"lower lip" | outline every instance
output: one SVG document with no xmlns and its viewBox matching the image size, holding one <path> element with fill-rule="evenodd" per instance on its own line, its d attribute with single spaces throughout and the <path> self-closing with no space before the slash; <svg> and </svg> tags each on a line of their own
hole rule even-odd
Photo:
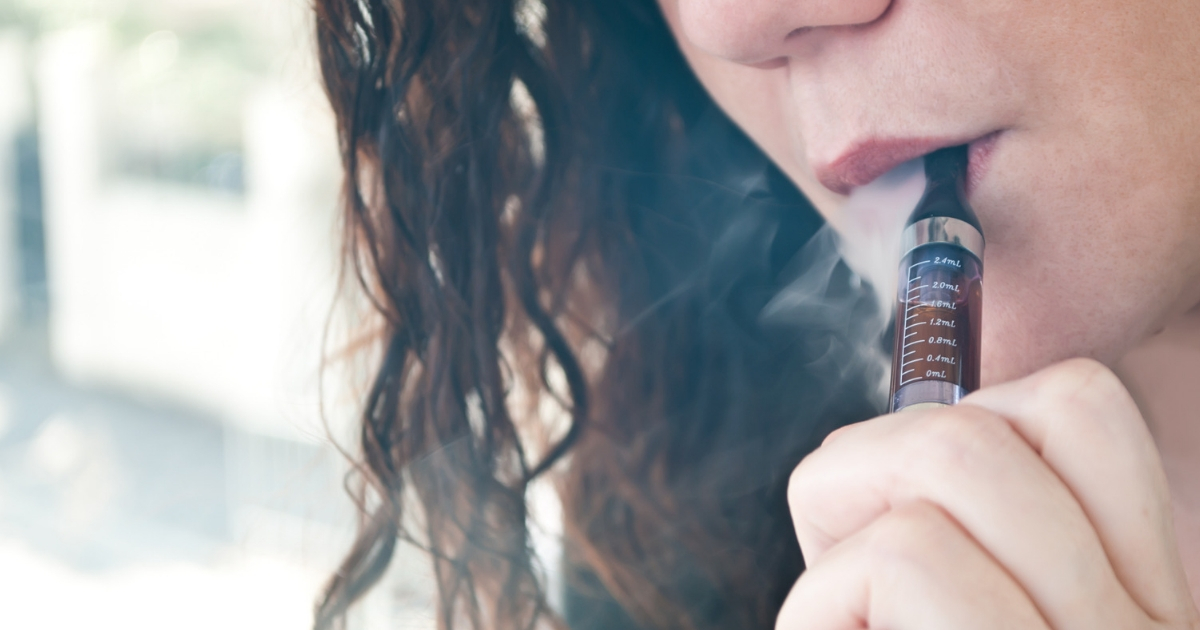
<svg viewBox="0 0 1200 630">
<path fill-rule="evenodd" d="M 1001 132 L 997 131 L 989 134 L 969 144 L 968 161 L 968 169 L 966 187 L 967 197 L 971 197 L 986 175 L 997 140 Z"/>
</svg>

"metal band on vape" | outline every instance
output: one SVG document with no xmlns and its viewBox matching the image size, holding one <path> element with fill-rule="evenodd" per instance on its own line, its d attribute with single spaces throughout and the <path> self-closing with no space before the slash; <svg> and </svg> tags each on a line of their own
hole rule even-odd
<svg viewBox="0 0 1200 630">
<path fill-rule="evenodd" d="M 984 252 L 984 238 L 980 231 L 969 223 L 956 218 L 944 217 L 930 217 L 919 221 L 907 227 L 902 234 L 902 257 L 921 245 L 932 243 L 947 243 L 956 245 L 965 249 L 982 261 Z"/>
<path fill-rule="evenodd" d="M 892 411 L 915 410 L 925 408 L 933 408 L 953 405 L 968 394 L 960 385 L 944 381 L 928 380 L 909 383 L 899 388 L 893 398 L 891 407 Z"/>
</svg>

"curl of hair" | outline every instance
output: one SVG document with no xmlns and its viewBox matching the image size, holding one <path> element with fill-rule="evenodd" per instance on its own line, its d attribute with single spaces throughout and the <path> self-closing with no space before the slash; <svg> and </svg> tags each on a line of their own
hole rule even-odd
<svg viewBox="0 0 1200 630">
<path fill-rule="evenodd" d="M 345 264 L 385 323 L 379 342 L 383 353 L 361 416 L 361 474 L 375 500 L 360 499 L 362 522 L 357 540 L 316 606 L 316 629 L 342 627 L 347 609 L 384 574 L 398 542 L 418 544 L 432 554 L 441 628 L 516 630 L 564 623 L 551 609 L 529 542 L 525 496 L 529 482 L 553 469 L 563 499 L 571 591 L 566 615 L 580 617 L 610 595 L 641 624 L 657 628 L 768 628 L 803 564 L 787 512 L 785 489 L 789 471 L 830 429 L 873 412 L 855 375 L 822 373 L 817 361 L 845 344 L 840 331 L 765 330 L 754 317 L 780 283 L 781 271 L 820 224 L 810 206 L 711 102 L 681 57 L 653 0 L 316 0 L 317 38 L 324 83 L 337 120 L 344 177 Z M 512 394 L 517 387 L 557 398 L 570 417 L 567 429 L 544 444 L 532 444 Z M 766 181 L 752 192 L 737 182 Z"/>
</svg>

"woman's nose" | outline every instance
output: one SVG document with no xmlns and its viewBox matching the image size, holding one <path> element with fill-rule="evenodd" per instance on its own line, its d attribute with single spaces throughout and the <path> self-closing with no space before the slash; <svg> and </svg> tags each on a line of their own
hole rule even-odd
<svg viewBox="0 0 1200 630">
<path fill-rule="evenodd" d="M 679 26 L 684 36 L 696 47 L 714 56 L 742 64 L 754 65 L 789 56 L 795 49 L 796 39 L 806 31 L 827 27 L 859 25 L 874 21 L 886 11 L 892 0 L 678 0 Z"/>
</svg>

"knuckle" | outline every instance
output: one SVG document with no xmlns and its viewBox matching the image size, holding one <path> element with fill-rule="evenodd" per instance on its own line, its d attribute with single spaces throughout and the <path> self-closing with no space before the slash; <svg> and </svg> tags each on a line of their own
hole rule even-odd
<svg viewBox="0 0 1200 630">
<path fill-rule="evenodd" d="M 1102 403 L 1124 393 L 1124 386 L 1112 371 L 1105 365 L 1095 360 L 1086 358 L 1076 358 L 1061 362 L 1038 372 L 1033 378 L 1034 396 L 1044 401 L 1058 400 L 1065 398 L 1083 402 Z"/>
<path fill-rule="evenodd" d="M 984 457 L 1003 451 L 1015 439 L 1014 431 L 1007 421 L 995 414 L 983 409 L 964 405 L 930 414 L 916 432 L 916 437 L 909 446 L 912 450 L 911 455 L 917 465 L 932 471 L 934 475 L 959 474 L 972 468 Z"/>
<path fill-rule="evenodd" d="M 1130 419 L 1140 419 L 1141 415 L 1123 383 L 1108 367 L 1093 359 L 1071 359 L 1045 369 L 1033 376 L 1033 405 L 1044 417 L 1052 419 L 1051 428 L 1055 433 L 1061 431 L 1072 434 L 1121 431 Z"/>
<path fill-rule="evenodd" d="M 789 506 L 794 514 L 798 514 L 813 493 L 814 478 L 819 476 L 819 470 L 830 464 L 826 463 L 830 458 L 830 450 L 828 446 L 834 441 L 850 434 L 860 425 L 854 424 L 841 427 L 828 435 L 824 440 L 821 446 L 806 456 L 790 473 L 787 486 L 787 498 Z"/>
<path fill-rule="evenodd" d="M 802 513 L 808 492 L 807 484 L 808 476 L 806 473 L 811 455 L 803 460 L 794 468 L 789 476 L 787 487 L 787 498 L 789 507 L 793 515 Z"/>
<path fill-rule="evenodd" d="M 913 570 L 926 568 L 937 545 L 943 544 L 947 536 L 955 535 L 955 527 L 946 513 L 939 507 L 927 501 L 914 501 L 894 509 L 881 517 L 873 528 L 865 547 L 872 572 L 877 575 L 894 575 L 898 572 L 909 572 Z"/>
<path fill-rule="evenodd" d="M 839 427 L 828 434 L 822 441 L 821 448 L 829 445 L 839 438 L 845 435 L 859 425 L 853 424 Z"/>
</svg>

